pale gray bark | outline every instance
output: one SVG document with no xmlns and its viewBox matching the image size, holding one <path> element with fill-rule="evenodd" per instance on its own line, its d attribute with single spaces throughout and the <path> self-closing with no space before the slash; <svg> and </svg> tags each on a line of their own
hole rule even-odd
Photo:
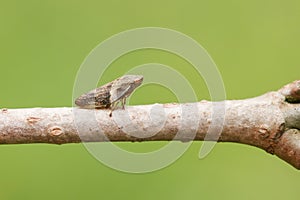
<svg viewBox="0 0 300 200">
<path fill-rule="evenodd" d="M 300 170 L 300 81 L 296 81 L 275 92 L 270 92 L 258 97 L 244 100 L 229 100 L 222 102 L 213 102 L 203 101 L 195 103 L 179 104 L 159 104 L 135 106 L 128 106 L 125 110 L 119 109 L 113 111 L 111 117 L 110 110 L 104 109 L 52 108 L 2 109 L 0 113 L 0 144 L 46 143 L 61 144 L 68 143 L 91 142 L 118 141 L 163 141 L 178 140 L 182 141 L 199 140 L 216 140 L 220 142 L 236 142 L 256 146 L 278 156 Z M 211 134 L 206 136 L 209 129 Z M 221 131 L 219 137 L 217 129 Z"/>
</svg>

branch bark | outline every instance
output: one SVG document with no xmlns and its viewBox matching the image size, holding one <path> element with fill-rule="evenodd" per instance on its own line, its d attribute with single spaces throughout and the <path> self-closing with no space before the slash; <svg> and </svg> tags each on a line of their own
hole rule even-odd
<svg viewBox="0 0 300 200">
<path fill-rule="evenodd" d="M 279 157 L 300 170 L 300 81 L 295 81 L 274 92 L 270 92 L 255 98 L 240 100 L 229 100 L 221 102 L 215 102 L 203 101 L 195 103 L 177 104 L 159 104 L 135 106 L 129 106 L 124 110 L 120 109 L 114 110 L 110 116 L 110 110 L 104 109 L 55 108 L 2 109 L 0 113 L 0 144 L 48 143 L 56 144 L 90 142 L 119 141 L 165 141 L 178 140 L 182 141 L 201 140 L 209 140 L 221 142 L 235 142 L 255 146 Z"/>
</svg>

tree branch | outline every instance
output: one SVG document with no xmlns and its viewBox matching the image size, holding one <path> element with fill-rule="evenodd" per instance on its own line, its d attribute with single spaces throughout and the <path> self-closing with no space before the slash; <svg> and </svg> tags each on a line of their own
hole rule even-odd
<svg viewBox="0 0 300 200">
<path fill-rule="evenodd" d="M 229 100 L 221 102 L 213 102 L 203 101 L 195 103 L 177 104 L 159 104 L 135 106 L 129 106 L 124 110 L 120 109 L 112 111 L 112 117 L 108 109 L 54 108 L 3 109 L 0 113 L 0 144 L 47 143 L 57 144 L 87 142 L 122 141 L 163 141 L 178 140 L 182 141 L 199 140 L 216 140 L 220 142 L 233 142 L 251 145 L 263 149 L 269 153 L 274 154 L 300 170 L 300 81 L 295 81 L 274 92 L 270 92 L 258 97 L 244 100 Z M 221 129 L 220 138 L 217 131 L 206 136 L 208 131 Z M 213 123 L 215 117 L 220 123 Z"/>
</svg>

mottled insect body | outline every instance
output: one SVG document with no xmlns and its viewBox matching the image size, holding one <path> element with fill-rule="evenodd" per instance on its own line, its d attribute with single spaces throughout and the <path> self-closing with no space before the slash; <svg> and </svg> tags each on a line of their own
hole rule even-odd
<svg viewBox="0 0 300 200">
<path fill-rule="evenodd" d="M 85 108 L 99 108 L 97 109 L 106 108 L 110 108 L 113 110 L 118 103 L 119 102 L 121 102 L 123 109 L 126 102 L 126 99 L 134 90 L 136 88 L 141 84 L 143 80 L 143 76 L 139 75 L 124 75 L 124 76 L 117 78 L 117 79 L 91 91 L 82 95 L 75 100 L 75 104 L 80 107 Z"/>
</svg>

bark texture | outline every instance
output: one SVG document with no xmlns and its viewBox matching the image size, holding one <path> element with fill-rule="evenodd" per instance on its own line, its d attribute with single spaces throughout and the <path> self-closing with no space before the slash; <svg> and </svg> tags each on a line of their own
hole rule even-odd
<svg viewBox="0 0 300 200">
<path fill-rule="evenodd" d="M 119 109 L 113 111 L 112 116 L 109 109 L 52 108 L 2 109 L 0 113 L 0 144 L 47 143 L 57 144 L 87 142 L 122 141 L 166 141 L 177 140 L 181 141 L 202 140 L 209 140 L 221 142 L 235 142 L 255 146 L 279 157 L 300 170 L 300 81 L 295 81 L 274 92 L 270 92 L 258 97 L 242 100 L 229 100 L 221 102 L 215 102 L 203 101 L 195 103 L 177 104 L 159 104 L 135 106 L 128 106 L 125 110 Z"/>
</svg>

